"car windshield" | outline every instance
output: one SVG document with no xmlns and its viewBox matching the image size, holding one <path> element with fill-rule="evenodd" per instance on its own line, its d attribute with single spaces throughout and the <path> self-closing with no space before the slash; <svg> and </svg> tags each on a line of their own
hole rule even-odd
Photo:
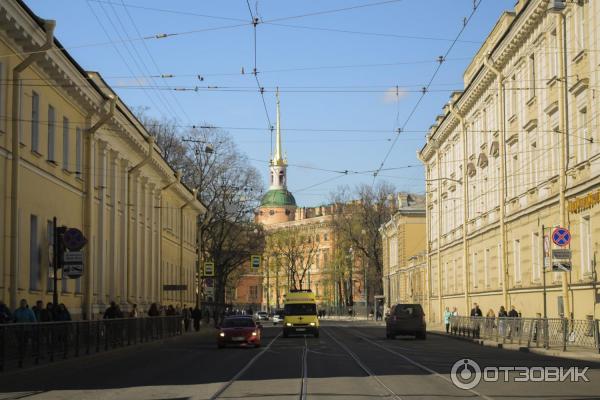
<svg viewBox="0 0 600 400">
<path fill-rule="evenodd" d="M 233 318 L 231 319 L 225 319 L 223 322 L 222 327 L 226 328 L 237 327 L 255 327 L 255 323 L 249 318 Z"/>
<path fill-rule="evenodd" d="M 423 313 L 420 305 L 406 304 L 408 305 L 396 305 L 394 315 L 400 318 L 409 318 L 422 316 Z"/>
<path fill-rule="evenodd" d="M 291 316 L 298 315 L 316 315 L 316 304 L 312 303 L 299 303 L 297 304 L 286 304 L 284 310 L 285 315 Z"/>
</svg>

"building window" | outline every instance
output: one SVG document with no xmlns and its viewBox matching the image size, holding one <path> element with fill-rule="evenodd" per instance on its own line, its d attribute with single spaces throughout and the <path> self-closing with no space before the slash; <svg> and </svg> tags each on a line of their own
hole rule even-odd
<svg viewBox="0 0 600 400">
<path fill-rule="evenodd" d="M 472 257 L 472 286 L 475 288 L 479 287 L 478 286 L 478 271 L 477 258 L 478 254 L 473 252 Z"/>
<path fill-rule="evenodd" d="M 457 278 L 458 273 L 457 268 L 457 260 L 455 259 L 453 260 L 452 273 L 453 281 L 452 286 L 454 291 L 456 291 L 458 289 Z"/>
<path fill-rule="evenodd" d="M 489 275 L 489 267 L 490 249 L 488 248 L 489 249 L 485 249 L 484 256 L 484 283 L 485 287 L 489 287 L 490 286 Z"/>
<path fill-rule="evenodd" d="M 513 245 L 514 255 L 513 253 L 514 259 L 514 280 L 515 284 L 517 284 L 521 283 L 521 257 L 520 240 L 514 240 Z"/>
<path fill-rule="evenodd" d="M 531 251 L 532 263 L 531 261 L 532 269 L 532 281 L 536 282 L 540 280 L 541 274 L 541 259 L 542 255 L 540 251 L 540 238 L 539 233 L 535 232 L 532 234 Z"/>
<path fill-rule="evenodd" d="M 4 77 L 5 67 L 4 69 L 4 64 L 0 61 L 0 132 L 5 132 L 5 125 L 6 121 L 5 116 L 5 106 L 6 104 L 5 97 L 7 85 L 6 84 L 7 80 Z"/>
<path fill-rule="evenodd" d="M 389 245 L 390 263 L 390 267 L 396 267 L 398 262 L 397 253 L 397 236 L 395 235 L 390 238 Z"/>
<path fill-rule="evenodd" d="M 585 49 L 586 41 L 585 43 L 586 27 L 585 2 L 584 0 L 579 0 L 575 2 L 576 4 L 576 12 L 575 29 L 577 50 L 581 51 Z"/>
<path fill-rule="evenodd" d="M 56 161 L 55 154 L 55 110 L 53 106 L 49 105 L 48 107 L 47 126 L 48 131 L 47 138 L 48 153 L 47 157 L 48 161 L 54 162 Z"/>
<path fill-rule="evenodd" d="M 76 130 L 76 167 L 75 172 L 77 176 L 77 177 L 81 178 L 82 176 L 82 133 L 81 128 L 77 127 Z"/>
<path fill-rule="evenodd" d="M 535 54 L 531 54 L 529 58 L 529 98 L 531 99 L 535 97 L 536 95 L 536 88 L 537 84 L 536 79 L 537 79 L 536 68 L 536 61 Z"/>
<path fill-rule="evenodd" d="M 577 125 L 578 129 L 577 136 L 579 137 L 578 156 L 578 161 L 579 163 L 583 162 L 588 159 L 589 155 L 589 146 L 591 145 L 591 141 L 589 131 L 587 124 L 587 108 L 583 108 L 578 111 L 577 120 Z"/>
<path fill-rule="evenodd" d="M 39 153 L 39 95 L 34 91 L 32 92 L 31 113 L 31 151 Z"/>
<path fill-rule="evenodd" d="M 32 214 L 30 217 L 30 228 L 29 235 L 30 233 L 29 254 L 29 264 L 30 268 L 29 273 L 29 286 L 30 290 L 39 290 L 40 286 L 41 274 L 40 249 L 38 231 L 38 217 Z"/>
<path fill-rule="evenodd" d="M 581 259 L 582 271 L 584 275 L 592 274 L 592 258 L 591 254 L 592 244 L 592 234 L 590 216 L 583 216 L 581 219 L 580 233 L 581 241 Z"/>
<path fill-rule="evenodd" d="M 24 138 L 23 125 L 23 121 L 21 120 L 23 117 L 23 95 L 24 97 L 22 81 L 20 79 L 17 84 L 18 88 L 18 102 L 17 100 L 18 117 L 19 119 L 17 123 L 18 124 L 19 140 L 21 144 L 24 144 L 25 139 Z"/>
<path fill-rule="evenodd" d="M 556 29 L 551 32 L 550 37 L 550 44 L 549 48 L 550 52 L 550 79 L 556 77 L 558 73 L 558 61 L 559 53 L 557 37 L 557 33 Z"/>
<path fill-rule="evenodd" d="M 497 261 L 498 281 L 498 285 L 500 288 L 503 284 L 503 271 L 502 267 L 503 259 L 503 255 L 502 244 L 498 244 L 497 251 Z"/>
<path fill-rule="evenodd" d="M 443 289 L 444 293 L 448 293 L 448 262 L 445 262 L 444 264 L 443 277 Z"/>
<path fill-rule="evenodd" d="M 69 171 L 69 121 L 67 117 L 63 117 L 63 170 L 68 171 Z"/>
</svg>

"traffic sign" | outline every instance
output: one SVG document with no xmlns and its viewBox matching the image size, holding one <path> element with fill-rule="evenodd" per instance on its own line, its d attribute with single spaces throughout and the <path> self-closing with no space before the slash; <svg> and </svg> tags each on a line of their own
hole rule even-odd
<svg viewBox="0 0 600 400">
<path fill-rule="evenodd" d="M 63 260 L 62 264 L 65 265 L 83 264 L 84 260 L 84 253 L 81 251 L 69 251 L 63 253 Z"/>
<path fill-rule="evenodd" d="M 552 258 L 558 260 L 569 260 L 571 259 L 571 255 L 572 253 L 570 249 L 553 249 L 552 252 Z"/>
<path fill-rule="evenodd" d="M 63 266 L 63 276 L 65 276 L 72 279 L 81 277 L 83 273 L 83 264 L 69 264 Z"/>
<path fill-rule="evenodd" d="M 553 230 L 552 237 L 552 239 L 553 243 L 557 245 L 557 246 L 564 247 L 569 245 L 571 239 L 571 235 L 568 229 L 563 227 L 558 227 Z"/>
<path fill-rule="evenodd" d="M 204 265 L 204 276 L 214 276 L 214 263 L 212 262 L 206 262 Z"/>
<path fill-rule="evenodd" d="M 82 249 L 87 243 L 87 240 L 83 234 L 79 229 L 75 228 L 68 228 L 63 235 L 63 242 L 66 248 L 70 250 L 75 251 Z"/>
<path fill-rule="evenodd" d="M 567 272 L 571 271 L 571 263 L 567 261 L 562 261 L 559 263 L 553 263 L 552 268 L 554 272 L 558 272 L 562 271 Z"/>
<path fill-rule="evenodd" d="M 258 269 L 260 268 L 261 260 L 261 256 L 259 255 L 252 255 L 251 258 L 251 267 L 254 269 Z"/>
</svg>

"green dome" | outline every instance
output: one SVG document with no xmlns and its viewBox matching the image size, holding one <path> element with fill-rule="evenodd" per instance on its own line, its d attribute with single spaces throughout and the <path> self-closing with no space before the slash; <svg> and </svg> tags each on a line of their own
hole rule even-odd
<svg viewBox="0 0 600 400">
<path fill-rule="evenodd" d="M 268 191 L 262 198 L 261 202 L 261 206 L 269 206 L 273 207 L 288 206 L 296 206 L 296 202 L 294 196 L 288 190 L 284 189 L 274 189 Z"/>
</svg>

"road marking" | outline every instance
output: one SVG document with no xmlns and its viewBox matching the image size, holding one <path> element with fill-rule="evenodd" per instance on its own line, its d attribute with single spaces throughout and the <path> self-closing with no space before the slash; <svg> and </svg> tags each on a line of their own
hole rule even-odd
<svg viewBox="0 0 600 400">
<path fill-rule="evenodd" d="M 362 362 L 355 353 L 351 351 L 348 347 L 337 339 L 334 335 L 330 333 L 326 330 L 322 328 L 322 331 L 327 335 L 335 342 L 344 350 L 349 354 L 361 369 L 366 372 L 369 376 L 375 380 L 391 394 L 391 398 L 398 400 L 403 400 L 390 388 Z"/>
<path fill-rule="evenodd" d="M 412 364 L 450 383 L 454 387 L 455 387 L 450 378 L 447 377 L 424 365 L 402 354 L 376 342 L 372 340 L 360 333 L 357 333 L 352 336 L 358 337 L 373 345 L 382 349 L 383 350 L 400 357 Z M 467 390 L 472 393 L 481 398 L 488 400 L 494 400 L 493 398 L 486 395 L 480 393 L 472 389 Z"/>
<path fill-rule="evenodd" d="M 302 356 L 302 372 L 301 381 L 300 396 L 299 396 L 301 400 L 305 400 L 307 397 L 307 382 L 308 378 L 307 373 L 308 366 L 307 365 L 308 349 L 308 345 L 306 335 L 304 335 L 304 346 Z"/>
<path fill-rule="evenodd" d="M 218 398 L 224 392 L 241 376 L 251 367 L 256 360 L 262 356 L 281 335 L 281 332 L 273 338 L 269 344 L 265 347 L 248 362 L 236 375 L 227 382 L 223 384 L 221 388 L 208 399 L 213 400 Z"/>
</svg>

